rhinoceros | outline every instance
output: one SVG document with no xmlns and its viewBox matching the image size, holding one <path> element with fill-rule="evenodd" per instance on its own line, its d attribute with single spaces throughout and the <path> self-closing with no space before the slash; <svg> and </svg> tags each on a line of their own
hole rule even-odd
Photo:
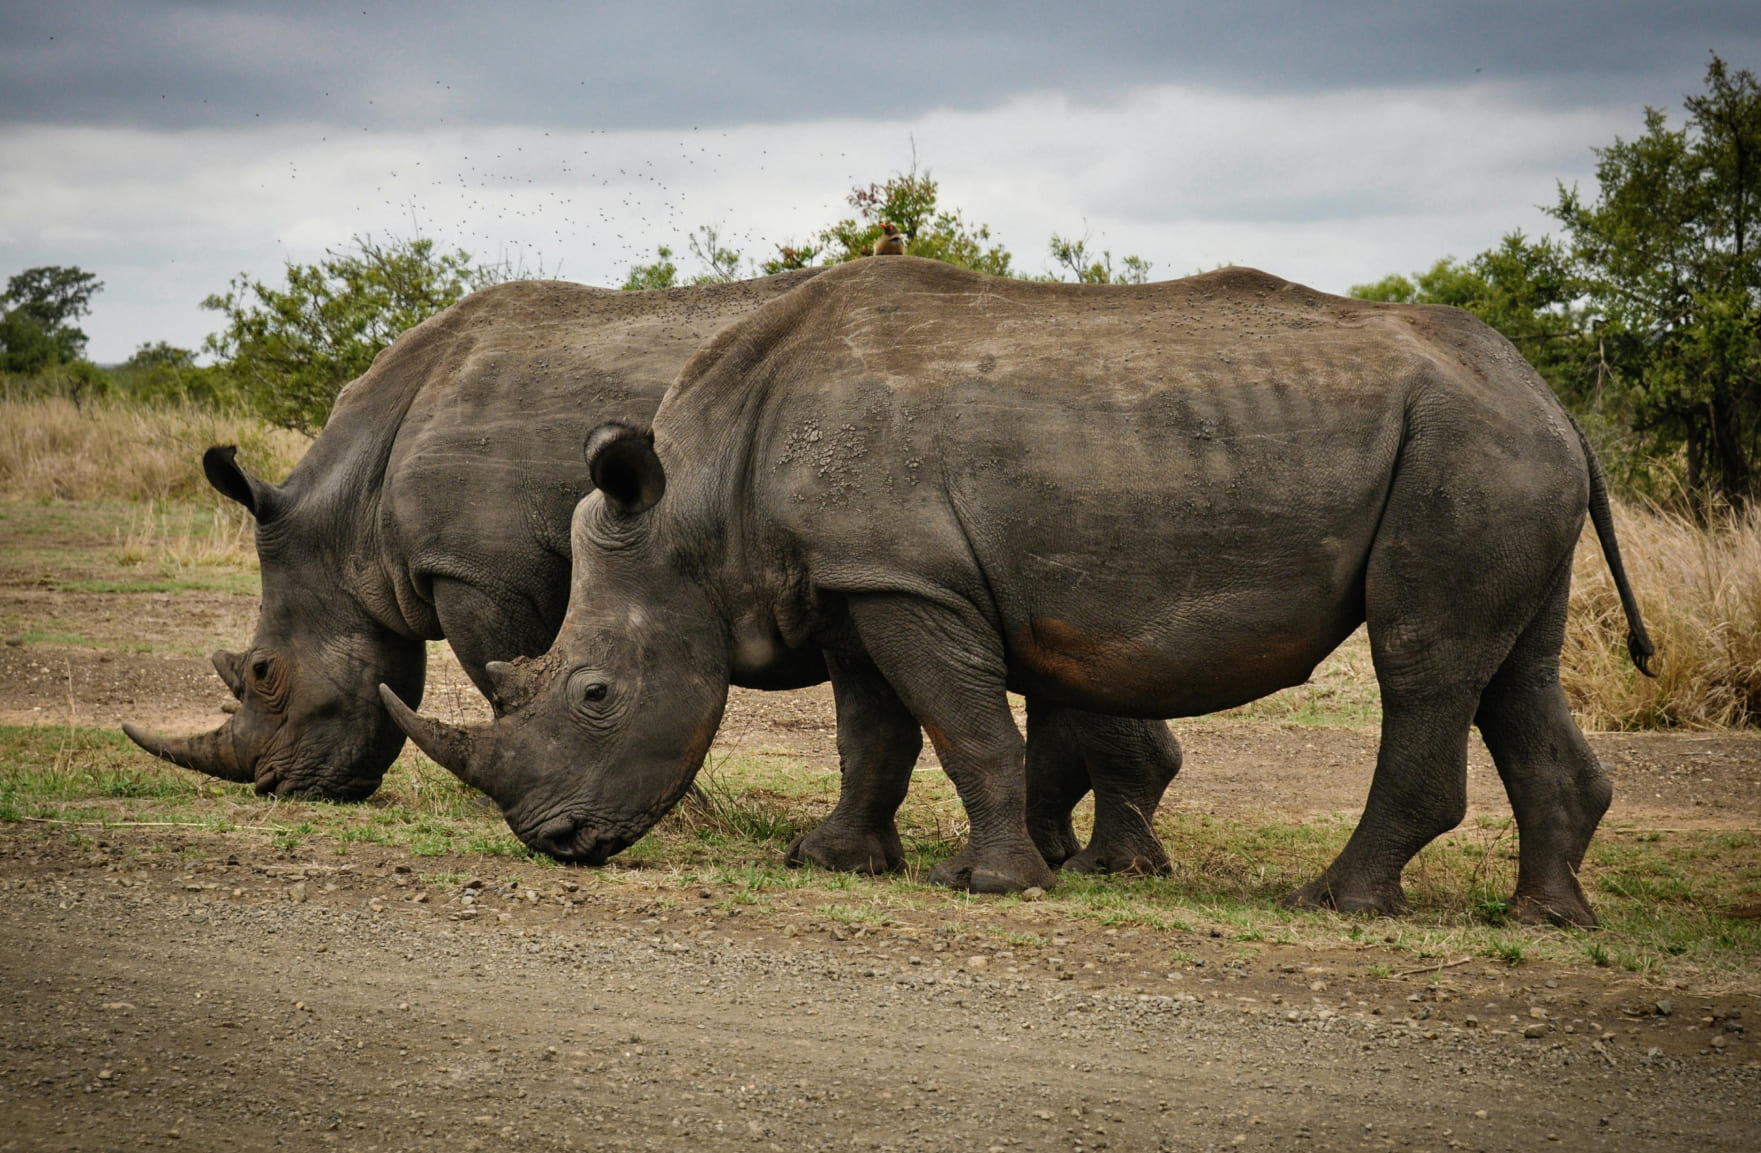
<svg viewBox="0 0 1761 1153">
<path fill-rule="evenodd" d="M 830 270 L 728 328 L 688 363 L 647 429 L 608 423 L 587 442 L 595 491 L 574 512 L 568 613 L 549 652 L 521 666 L 492 666 L 511 707 L 487 726 L 449 726 L 404 708 L 391 685 L 380 690 L 398 723 L 437 761 L 497 798 L 513 831 L 530 846 L 568 858 L 600 861 L 638 838 L 685 791 L 716 730 L 730 685 L 786 676 L 824 651 L 840 705 L 890 733 L 927 732 L 971 819 L 968 844 L 933 870 L 933 881 L 980 891 L 1051 884 L 1025 817 L 1024 750 L 1005 692 L 1053 705 L 1153 719 L 1214 712 L 1302 682 L 1326 654 L 1366 621 L 1384 711 L 1379 755 L 1365 810 L 1345 849 L 1293 903 L 1386 914 L 1405 909 L 1401 869 L 1421 847 L 1464 817 L 1468 728 L 1477 723 L 1502 775 L 1521 832 L 1515 915 L 1589 925 L 1595 917 L 1575 874 L 1612 789 L 1571 715 L 1557 677 L 1574 548 L 1588 508 L 1628 613 L 1631 652 L 1641 666 L 1652 651 L 1620 562 L 1601 472 L 1566 411 L 1514 347 L 1461 310 L 1343 300 L 1245 268 L 1134 288 L 1016 283 L 902 256 Z M 906 790 L 900 763 L 876 777 L 847 774 L 840 804 L 878 825 Z"/>
<path fill-rule="evenodd" d="M 568 595 L 570 514 L 592 483 L 581 451 L 586 432 L 612 416 L 647 420 L 680 367 L 715 331 L 813 276 L 811 271 L 731 284 L 634 294 L 547 281 L 514 282 L 479 291 L 401 337 L 341 394 L 326 429 L 283 483 L 272 486 L 242 469 L 230 448 L 209 449 L 203 463 L 211 484 L 255 515 L 264 595 L 256 635 L 246 653 L 217 652 L 212 661 L 240 706 L 215 732 L 175 739 L 123 726 L 141 747 L 174 763 L 275 794 L 351 800 L 373 793 L 404 741 L 375 692 L 381 681 L 419 701 L 426 669 L 425 640 L 447 638 L 471 680 L 492 695 L 489 662 L 544 652 L 561 622 Z M 1166 858 L 1146 819 L 1179 766 L 1179 749 L 1164 727 L 1036 708 L 1036 831 L 1050 860 L 1092 870 L 1166 868 Z M 1094 775 L 1097 790 L 1097 837 L 1079 854 L 1068 815 Z M 837 860 L 808 846 L 806 857 L 857 866 L 875 846 L 845 845 Z M 875 862 L 898 864 L 897 836 L 890 824 L 873 832 L 885 840 Z M 823 680 L 824 672 L 809 658 L 796 679 Z"/>
</svg>

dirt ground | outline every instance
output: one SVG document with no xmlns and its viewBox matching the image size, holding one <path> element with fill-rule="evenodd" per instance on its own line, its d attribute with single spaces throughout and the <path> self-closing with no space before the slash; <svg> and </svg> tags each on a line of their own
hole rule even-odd
<svg viewBox="0 0 1761 1153">
<path fill-rule="evenodd" d="M 942 914 L 902 907 L 888 924 L 851 925 L 794 896 L 746 906 L 714 884 L 668 893 L 573 883 L 570 871 L 464 857 L 414 860 L 378 845 L 307 842 L 288 850 L 247 834 L 130 827 L 87 831 L 21 821 L 0 826 L 0 1150 L 145 1148 L 1129 1150 L 1276 1149 L 1761 1149 L 1761 990 L 1754 981 L 1658 982 L 1614 970 L 1501 965 L 1478 958 L 1439 970 L 1367 945 L 1338 950 L 1268 944 L 1249 959 L 1208 934 L 1097 927 L 1038 902 L 972 901 L 954 925 Z M 214 593 L 78 594 L 10 581 L 0 591 L 0 619 L 79 636 L 79 644 L 0 637 L 0 723 L 115 725 L 125 718 L 172 731 L 217 723 L 226 693 L 199 653 L 248 640 L 255 599 Z M 1375 728 L 1208 719 L 1177 725 L 1188 756 L 1169 807 L 1229 815 L 1358 813 L 1374 762 Z M 1761 829 L 1761 737 L 1645 734 L 1592 736 L 1618 783 L 1607 827 Z M 720 739 L 722 749 L 835 764 L 829 692 L 736 693 Z M 436 662 L 430 706 L 461 717 L 482 707 L 451 662 Z M 1495 773 L 1476 741 L 1469 783 L 1473 811 L 1508 814 Z"/>
</svg>

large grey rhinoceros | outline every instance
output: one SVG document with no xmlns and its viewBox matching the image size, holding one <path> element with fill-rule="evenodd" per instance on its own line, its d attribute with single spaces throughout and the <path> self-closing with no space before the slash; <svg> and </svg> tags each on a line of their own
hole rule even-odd
<svg viewBox="0 0 1761 1153">
<path fill-rule="evenodd" d="M 612 424 L 588 442 L 596 491 L 575 510 L 569 611 L 549 653 L 517 669 L 496 666 L 511 708 L 487 727 L 457 728 L 418 715 L 381 690 L 399 723 L 438 761 L 495 797 L 523 841 L 554 854 L 599 861 L 636 839 L 685 791 L 716 730 L 730 684 L 783 676 L 824 650 L 841 710 L 861 708 L 873 730 L 928 733 L 971 818 L 970 842 L 931 877 L 980 891 L 1051 883 L 1024 821 L 1023 745 L 1004 695 L 1147 718 L 1209 713 L 1303 681 L 1322 658 L 1366 619 L 1385 717 L 1367 809 L 1340 857 L 1291 899 L 1302 905 L 1385 912 L 1404 909 L 1403 864 L 1464 816 L 1467 731 L 1478 724 L 1506 785 L 1521 835 L 1514 913 L 1588 925 L 1595 917 L 1575 875 L 1612 788 L 1571 716 L 1557 678 L 1573 552 L 1588 507 L 1626 605 L 1635 659 L 1651 654 L 1618 558 L 1600 472 L 1566 412 L 1512 345 L 1463 311 L 1341 300 L 1243 268 L 1142 287 L 1053 286 L 995 279 L 904 256 L 827 271 L 723 332 L 682 371 L 647 432 Z M 846 803 L 875 824 L 898 803 L 906 784 L 897 761 L 885 775 L 846 774 Z"/>
<path fill-rule="evenodd" d="M 815 275 L 809 271 L 732 284 L 630 293 L 545 281 L 515 282 L 479 291 L 399 338 L 340 397 L 326 429 L 282 485 L 271 485 L 243 471 L 230 448 L 210 449 L 203 461 L 210 482 L 255 514 L 264 595 L 256 636 L 246 653 L 216 652 L 213 663 L 241 706 L 217 731 L 176 739 L 123 727 L 143 749 L 186 767 L 276 794 L 356 800 L 374 791 L 405 740 L 376 694 L 383 681 L 414 701 L 423 694 L 427 640 L 446 638 L 473 682 L 490 694 L 489 662 L 544 652 L 561 622 L 568 597 L 570 515 L 591 482 L 581 449 L 588 431 L 613 416 L 646 421 L 682 365 L 717 330 Z M 1179 749 L 1163 726 L 1035 708 L 1036 831 L 1049 859 L 1095 870 L 1166 868 L 1166 857 L 1147 820 L 1179 766 Z M 1094 779 L 1098 828 L 1079 855 L 1068 815 Z M 898 864 L 897 835 L 888 823 L 880 856 Z M 852 854 L 873 846 L 846 845 L 838 863 L 858 865 Z M 808 659 L 798 676 L 824 680 Z"/>
</svg>

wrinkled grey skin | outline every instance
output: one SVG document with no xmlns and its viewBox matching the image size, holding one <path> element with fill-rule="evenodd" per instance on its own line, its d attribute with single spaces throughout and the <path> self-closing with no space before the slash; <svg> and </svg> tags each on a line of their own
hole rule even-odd
<svg viewBox="0 0 1761 1153">
<path fill-rule="evenodd" d="M 461 730 L 396 708 L 398 719 L 435 758 L 500 800 L 512 829 L 530 845 L 573 859 L 600 860 L 635 840 L 685 791 L 718 725 L 729 685 L 776 676 L 823 649 L 835 687 L 894 733 L 922 723 L 971 817 L 970 841 L 932 879 L 981 891 L 1050 883 L 1025 822 L 1024 745 L 1007 709 L 1006 689 L 1052 705 L 1152 718 L 1213 712 L 1304 681 L 1322 658 L 1366 619 L 1384 708 L 1381 749 L 1364 815 L 1341 855 L 1293 903 L 1387 913 L 1403 910 L 1402 866 L 1465 813 L 1467 731 L 1477 723 L 1503 777 L 1521 833 L 1516 915 L 1593 924 L 1576 872 L 1612 789 L 1568 711 L 1557 677 L 1572 557 L 1588 506 L 1626 602 L 1636 660 L 1650 654 L 1616 551 L 1600 474 L 1566 412 L 1509 343 L 1462 311 L 1332 298 L 1251 270 L 1233 269 L 1154 286 L 1101 288 L 1004 282 L 906 256 L 828 271 L 723 333 L 689 364 L 658 410 L 653 431 L 604 427 L 588 442 L 597 491 L 575 510 L 570 609 L 549 653 L 506 674 L 509 710 L 490 726 Z M 845 773 L 854 808 L 896 805 L 906 782 L 894 762 Z"/>
<path fill-rule="evenodd" d="M 561 623 L 568 594 L 570 516 L 591 482 L 581 449 L 588 431 L 608 418 L 648 420 L 681 366 L 715 331 L 814 275 L 795 273 L 736 284 L 628 294 L 557 282 L 516 282 L 480 291 L 400 338 L 341 396 L 327 428 L 283 484 L 271 486 L 240 469 L 230 448 L 209 449 L 203 464 L 212 484 L 255 514 L 264 596 L 257 632 L 246 653 L 214 653 L 215 668 L 239 702 L 239 710 L 214 732 L 170 739 L 123 726 L 141 747 L 183 766 L 257 787 L 258 793 L 354 800 L 373 793 L 405 740 L 375 691 L 384 682 L 414 702 L 422 697 L 427 640 L 447 638 L 470 678 L 495 701 L 490 662 L 543 653 Z M 1036 707 L 1036 834 L 1049 860 L 1092 871 L 1165 871 L 1168 860 L 1147 822 L 1181 759 L 1164 726 Z M 840 867 L 897 868 L 903 854 L 892 826 L 836 857 L 807 848 L 794 856 Z M 1069 814 L 1092 778 L 1097 789 L 1097 835 L 1079 851 Z M 859 738 L 840 732 L 844 755 L 862 760 Z M 823 681 L 824 667 L 809 658 L 798 677 Z"/>
</svg>

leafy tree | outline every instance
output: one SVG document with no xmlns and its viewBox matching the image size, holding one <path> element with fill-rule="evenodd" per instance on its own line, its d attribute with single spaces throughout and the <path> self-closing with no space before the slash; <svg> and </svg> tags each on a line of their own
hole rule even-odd
<svg viewBox="0 0 1761 1153">
<path fill-rule="evenodd" d="M 919 173 L 914 165 L 909 172 L 852 191 L 847 199 L 859 217 L 842 219 L 817 235 L 818 253 L 825 256 L 825 263 L 834 264 L 871 255 L 883 222 L 891 222 L 905 236 L 907 253 L 995 275 L 1011 276 L 1011 254 L 1000 244 L 993 242 L 988 225 L 968 223 L 958 210 L 941 208 L 938 203 L 939 185 L 927 170 Z"/>
<path fill-rule="evenodd" d="M 1661 110 L 1646 109 L 1644 134 L 1596 150 L 1598 188 L 1593 199 L 1561 186 L 1552 213 L 1566 229 L 1582 292 L 1592 310 L 1610 387 L 1638 430 L 1657 448 L 1684 452 L 1688 487 L 1739 504 L 1756 494 L 1761 443 L 1761 261 L 1755 236 L 1761 220 L 1761 85 L 1751 70 L 1732 71 L 1715 55 L 1708 68 L 1705 93 L 1686 98 L 1687 122 L 1673 130 Z"/>
<path fill-rule="evenodd" d="M 118 394 L 135 400 L 151 402 L 189 402 L 215 406 L 234 404 L 238 399 L 231 378 L 224 368 L 198 366 L 195 352 L 161 341 L 141 344 L 127 361 L 110 371 L 111 388 Z"/>
<path fill-rule="evenodd" d="M 1123 257 L 1120 270 L 1114 271 L 1110 251 L 1102 250 L 1097 256 L 1088 249 L 1088 236 L 1078 239 L 1066 238 L 1054 233 L 1050 241 L 1051 256 L 1058 264 L 1073 274 L 1077 283 L 1090 284 L 1142 284 L 1148 281 L 1152 263 L 1135 254 Z"/>
<path fill-rule="evenodd" d="M 702 226 L 688 237 L 688 245 L 693 255 L 707 270 L 693 277 L 691 284 L 727 283 L 739 279 L 739 267 L 741 255 L 738 251 L 721 247 L 718 227 L 712 223 Z"/>
<path fill-rule="evenodd" d="M 270 421 L 311 435 L 323 426 L 342 387 L 367 370 L 376 355 L 404 331 L 459 300 L 468 292 L 502 277 L 500 267 L 477 268 L 467 252 L 438 253 L 431 238 L 395 239 L 380 244 L 369 237 L 356 237 L 347 251 L 329 251 L 318 264 L 287 263 L 285 287 L 271 286 L 242 273 L 230 281 L 227 293 L 208 296 L 201 306 L 223 314 L 225 329 L 208 337 L 204 347 L 227 368 L 247 402 Z"/>
<path fill-rule="evenodd" d="M 0 366 L 10 372 L 35 373 L 58 364 L 70 363 L 82 358 L 88 336 L 72 322 L 89 313 L 91 298 L 104 287 L 94 275 L 74 266 L 43 266 L 31 268 L 11 277 L 0 300 L 5 309 L 0 318 Z"/>
<path fill-rule="evenodd" d="M 1549 237 L 1530 242 L 1519 230 L 1506 235 L 1498 246 L 1461 263 L 1451 256 L 1440 259 L 1430 269 L 1408 276 L 1392 275 L 1373 284 L 1353 286 L 1348 292 L 1359 299 L 1454 306 L 1477 315 L 1514 343 L 1563 397 L 1586 400 L 1586 378 L 1593 376 L 1593 354 L 1569 253 Z"/>
<path fill-rule="evenodd" d="M 816 256 L 820 254 L 820 250 L 810 245 L 795 246 L 791 244 L 779 244 L 777 256 L 763 262 L 760 267 L 762 274 L 768 276 L 787 271 L 809 267 Z"/>
<path fill-rule="evenodd" d="M 674 254 L 670 247 L 662 245 L 657 247 L 657 260 L 650 264 L 633 264 L 621 288 L 626 291 L 633 291 L 671 288 L 678 285 L 678 269 L 672 258 Z"/>
</svg>

